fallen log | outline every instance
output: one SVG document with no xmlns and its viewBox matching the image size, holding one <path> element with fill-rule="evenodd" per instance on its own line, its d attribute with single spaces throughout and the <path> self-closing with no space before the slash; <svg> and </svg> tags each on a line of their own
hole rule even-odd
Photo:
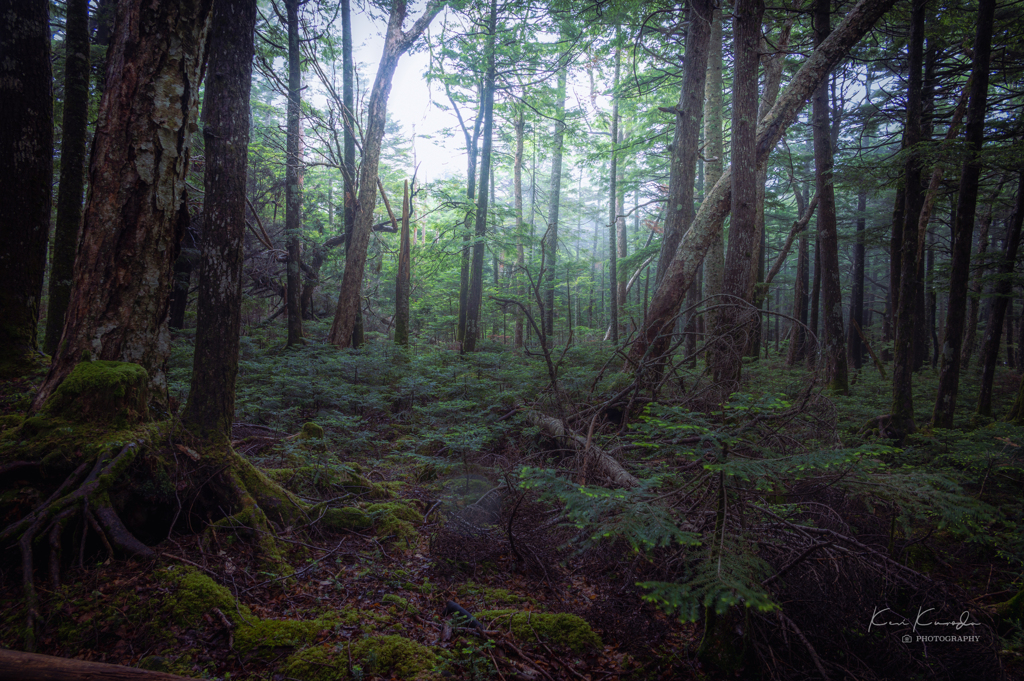
<svg viewBox="0 0 1024 681">
<path fill-rule="evenodd" d="M 546 435 L 553 438 L 569 440 L 578 444 L 596 469 L 618 487 L 635 487 L 640 485 L 640 481 L 626 470 L 614 457 L 591 443 L 589 439 L 567 428 L 562 421 L 533 410 L 527 410 L 525 414 L 528 422 L 537 427 Z"/>
<path fill-rule="evenodd" d="M 0 679 L 14 681 L 188 681 L 188 677 L 117 665 L 0 649 Z"/>
</svg>

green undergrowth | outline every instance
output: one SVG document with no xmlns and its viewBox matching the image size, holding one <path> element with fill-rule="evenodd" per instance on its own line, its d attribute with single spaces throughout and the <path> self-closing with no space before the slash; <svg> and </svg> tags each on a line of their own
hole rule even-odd
<svg viewBox="0 0 1024 681">
<path fill-rule="evenodd" d="M 485 611 L 474 613 L 475 617 L 480 620 L 489 628 L 510 631 L 515 638 L 524 642 L 548 642 L 566 647 L 578 653 L 589 649 L 602 647 L 602 641 L 586 621 L 575 615 L 564 613 L 552 614 L 548 613 L 524 612 L 506 609 Z"/>
</svg>

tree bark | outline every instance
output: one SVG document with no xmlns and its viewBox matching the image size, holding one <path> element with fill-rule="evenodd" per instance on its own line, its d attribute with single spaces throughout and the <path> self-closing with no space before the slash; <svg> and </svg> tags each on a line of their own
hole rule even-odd
<svg viewBox="0 0 1024 681">
<path fill-rule="evenodd" d="M 48 375 L 34 401 L 36 411 L 78 362 L 86 358 L 136 362 L 149 373 L 150 397 L 159 409 L 167 403 L 165 363 L 170 350 L 167 316 L 174 264 L 181 232 L 187 220 L 184 182 L 196 119 L 200 79 L 205 63 L 212 0 L 184 0 L 174 3 L 152 3 L 141 0 L 124 1 L 119 8 L 114 41 L 108 53 L 107 86 L 100 104 L 97 130 L 90 163 L 88 196 L 84 213 L 80 247 L 76 256 L 74 284 L 61 342 Z"/>
<path fill-rule="evenodd" d="M 0 377 L 23 374 L 36 363 L 37 325 L 45 269 L 49 230 L 53 158 L 53 111 L 51 87 L 49 4 L 46 0 L 0 0 L 0 62 L 3 74 L 0 78 L 0 182 L 5 195 L 0 204 L 0 318 Z"/>
<path fill-rule="evenodd" d="M 410 301 L 410 285 L 411 265 L 409 224 L 411 211 L 408 180 L 404 184 L 401 228 L 396 291 L 395 331 L 394 340 L 397 345 L 408 345 L 409 341 Z"/>
<path fill-rule="evenodd" d="M 343 140 L 343 161 L 345 172 L 344 230 L 346 256 L 350 249 L 355 220 L 357 191 L 355 158 L 356 154 L 355 135 L 356 121 L 354 97 L 355 77 L 350 0 L 341 0 L 342 30 L 343 90 L 344 123 Z M 356 310 L 351 343 L 353 347 L 360 347 L 364 341 L 363 324 L 361 306 L 357 306 Z"/>
<path fill-rule="evenodd" d="M 524 282 L 523 269 L 525 265 L 525 254 L 523 242 L 525 227 L 523 219 L 522 171 L 525 128 L 525 110 L 520 108 L 514 124 L 516 144 L 513 171 L 513 179 L 514 207 L 516 223 L 516 269 L 512 280 L 519 282 Z M 515 314 L 513 348 L 518 350 L 523 348 L 524 316 L 521 310 L 517 307 Z M 527 294 L 525 287 L 525 282 L 516 287 L 516 293 L 525 301 Z"/>
<path fill-rule="evenodd" d="M 722 176 L 725 168 L 725 153 L 723 131 L 723 39 L 722 10 L 714 6 L 711 27 L 704 96 L 704 130 L 706 187 L 714 187 Z M 723 292 L 725 265 L 724 219 L 711 236 L 710 246 L 703 262 L 702 296 L 706 299 L 712 299 L 712 306 L 719 301 L 715 298 Z M 706 338 L 717 337 L 719 326 L 719 310 L 711 309 L 704 316 Z M 659 260 L 659 277 L 657 283 L 660 287 L 661 279 L 668 270 L 682 240 L 681 236 L 673 250 L 668 251 L 663 262 Z M 714 364 L 714 349 L 712 345 L 706 354 L 708 365 Z M 691 225 L 696 215 L 690 217 Z"/>
<path fill-rule="evenodd" d="M 216 0 L 210 31 L 210 62 L 203 109 L 203 132 L 205 143 L 204 203 L 195 348 L 191 386 L 183 418 L 195 433 L 211 440 L 227 441 L 231 438 L 240 341 L 243 247 L 245 227 L 247 156 L 249 139 L 249 109 L 257 0 Z"/>
<path fill-rule="evenodd" d="M 984 278 L 986 266 L 986 258 L 989 241 L 989 231 L 992 219 L 992 210 L 991 205 L 983 216 L 979 227 L 978 246 L 977 254 L 973 260 L 975 264 L 974 273 L 970 286 L 969 309 L 961 360 L 963 370 L 968 369 L 976 344 L 979 315 L 980 299 L 982 291 L 982 282 Z"/>
<path fill-rule="evenodd" d="M 493 132 L 493 111 L 495 84 L 495 54 L 497 7 L 496 0 L 491 0 L 490 14 L 488 22 L 488 32 L 485 57 L 487 61 L 481 104 L 483 120 L 483 136 L 481 154 L 479 196 L 475 213 L 474 236 L 470 277 L 465 337 L 463 348 L 463 352 L 474 352 L 481 332 L 480 320 L 482 303 L 483 271 L 491 179 L 491 172 Z"/>
<path fill-rule="evenodd" d="M 864 328 L 864 322 L 865 244 L 866 214 L 867 191 L 862 188 L 858 193 L 856 228 L 856 234 L 853 250 L 853 276 L 850 306 L 850 320 L 848 336 L 848 356 L 849 362 L 857 371 L 862 368 L 864 352 L 860 337 L 856 330 L 857 327 Z"/>
<path fill-rule="evenodd" d="M 980 356 L 982 367 L 981 383 L 977 408 L 977 414 L 981 416 L 991 416 L 991 400 L 995 369 L 997 363 L 1001 332 L 1007 308 L 1011 302 L 1013 275 L 1024 222 L 1024 169 L 1022 169 L 1019 178 L 1017 194 L 1013 213 L 1007 225 L 1007 234 L 1005 251 L 999 264 L 998 275 L 994 288 L 994 298 L 986 328 Z"/>
<path fill-rule="evenodd" d="M 952 428 L 958 392 L 971 251 L 980 177 L 982 166 L 980 154 L 984 139 L 984 128 L 987 105 L 989 67 L 996 0 L 979 0 L 978 21 L 972 61 L 972 82 L 965 127 L 966 157 L 961 175 L 955 219 L 953 225 L 953 245 L 946 327 L 942 348 L 939 383 L 932 423 L 933 427 Z"/>
<path fill-rule="evenodd" d="M 287 19 L 289 78 L 288 82 L 286 152 L 286 206 L 285 229 L 287 254 L 286 285 L 287 327 L 288 331 L 287 346 L 303 343 L 301 292 L 302 288 L 301 267 L 302 193 L 300 179 L 300 169 L 302 162 L 300 149 L 301 101 L 301 58 L 299 42 L 299 29 L 298 8 L 301 0 L 285 0 Z"/>
<path fill-rule="evenodd" d="M 764 11 L 763 0 L 737 0 L 733 22 L 733 50 L 734 56 L 731 145 L 730 149 L 732 181 L 730 233 L 726 259 L 726 274 L 723 292 L 731 297 L 721 301 L 727 304 L 752 301 L 760 236 L 757 232 L 757 177 L 756 136 L 758 101 L 758 69 L 761 38 L 761 21 Z M 749 341 L 750 325 L 741 321 L 744 310 L 731 304 L 723 312 L 719 320 L 730 330 L 725 337 L 726 345 L 715 351 L 714 377 L 715 383 L 724 383 L 723 394 L 736 388 L 741 377 L 742 357 Z"/>
<path fill-rule="evenodd" d="M 441 2 L 431 0 L 420 17 L 408 31 L 401 30 L 407 9 L 405 0 L 395 0 L 391 5 L 391 11 L 382 55 L 368 104 L 367 121 L 359 178 L 359 192 L 350 248 L 347 255 L 341 289 L 328 342 L 339 347 L 347 347 L 352 341 L 361 299 L 361 290 L 377 195 L 377 179 L 381 146 L 386 120 L 387 103 L 395 70 L 401 56 L 423 32 L 443 6 Z"/>
<path fill-rule="evenodd" d="M 97 679 L 106 679 L 110 681 L 189 681 L 187 677 L 117 665 L 0 649 L 0 677 L 12 681 L 93 681 Z"/>
<path fill-rule="evenodd" d="M 654 294 L 644 326 L 630 349 L 627 366 L 637 367 L 647 355 L 661 357 L 667 348 L 671 326 L 683 297 L 710 245 L 714 232 L 719 229 L 730 208 L 731 176 L 727 172 L 714 186 L 703 203 L 690 229 L 683 238 L 662 280 Z M 810 56 L 790 82 L 776 104 L 758 127 L 757 138 L 757 163 L 764 163 L 789 124 L 793 122 L 809 96 L 830 71 L 892 5 L 895 0 L 861 0 L 832 33 Z"/>
<path fill-rule="evenodd" d="M 72 284 L 74 262 L 82 213 L 90 76 L 90 46 L 88 24 L 88 0 L 68 0 L 66 18 L 64 100 L 59 184 L 49 284 L 49 295 L 43 351 L 51 356 L 56 350 L 59 342 Z"/>
<path fill-rule="evenodd" d="M 610 189 L 609 210 L 609 251 L 610 331 L 612 343 L 617 345 L 619 340 L 619 308 L 620 300 L 618 280 L 618 254 L 616 229 L 617 223 L 617 158 L 619 115 L 619 100 L 618 95 L 620 72 L 620 49 L 616 48 L 613 86 L 610 134 L 611 138 L 611 154 L 609 176 Z"/>
<path fill-rule="evenodd" d="M 823 299 L 822 324 L 824 375 L 825 386 L 837 394 L 848 395 L 848 372 L 843 321 L 843 311 L 838 249 L 838 241 L 833 173 L 833 157 L 828 83 L 826 79 L 821 82 L 813 97 L 813 134 L 816 177 L 816 190 L 819 197 L 818 214 L 818 244 L 821 286 Z M 830 32 L 830 0 L 816 0 L 814 14 L 815 45 L 822 44 Z"/>
</svg>

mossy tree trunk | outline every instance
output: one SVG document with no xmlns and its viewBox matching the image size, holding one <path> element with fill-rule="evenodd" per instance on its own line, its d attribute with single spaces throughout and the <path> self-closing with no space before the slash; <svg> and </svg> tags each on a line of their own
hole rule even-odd
<svg viewBox="0 0 1024 681">
<path fill-rule="evenodd" d="M 203 132 L 206 143 L 204 226 L 202 230 L 196 337 L 191 386 L 183 420 L 204 438 L 226 441 L 231 437 L 240 340 L 241 292 L 249 118 L 248 113 L 256 11 L 256 0 L 216 0 L 210 34 L 210 63 L 203 110 Z"/>
<path fill-rule="evenodd" d="M 3 74 L 0 80 L 0 181 L 4 195 L 0 203 L 0 375 L 16 375 L 31 367 L 36 351 L 37 324 L 44 275 L 50 216 L 53 138 L 50 50 L 49 3 L 45 0 L 0 0 L 0 62 Z"/>
<path fill-rule="evenodd" d="M 108 70 L 89 170 L 89 189 L 75 269 L 75 279 L 61 344 L 53 358 L 51 368 L 32 406 L 37 410 L 82 358 L 130 361 L 142 365 L 149 374 L 151 398 L 161 407 L 167 403 L 165 363 L 170 351 L 167 315 L 179 238 L 187 216 L 185 201 L 185 179 L 197 113 L 200 76 L 204 68 L 212 0 L 185 0 L 173 3 L 156 3 L 132 0 L 120 4 L 113 43 L 108 53 Z"/>
</svg>

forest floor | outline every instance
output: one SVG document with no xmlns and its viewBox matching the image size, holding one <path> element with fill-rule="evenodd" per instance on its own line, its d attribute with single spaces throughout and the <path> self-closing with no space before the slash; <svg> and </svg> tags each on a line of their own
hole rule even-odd
<svg viewBox="0 0 1024 681">
<path fill-rule="evenodd" d="M 273 479 L 307 502 L 358 509 L 369 522 L 341 532 L 311 516 L 309 524 L 276 528 L 285 563 L 270 568 L 245 532 L 203 531 L 203 519 L 185 514 L 155 542 L 156 563 L 112 559 L 97 538 L 78 542 L 56 591 L 41 570 L 37 580 L 44 613 L 37 652 L 208 678 L 287 679 L 457 678 L 462 679 L 697 679 L 721 676 L 696 660 L 704 624 L 652 603 L 639 583 L 665 577 L 654 565 L 662 549 L 643 550 L 628 522 L 598 530 L 565 518 L 574 501 L 557 501 L 524 483 L 532 466 L 566 470 L 580 490 L 587 490 L 587 469 L 573 466 L 578 454 L 515 417 L 524 404 L 567 418 L 620 389 L 621 378 L 605 368 L 612 355 L 600 344 L 570 351 L 560 375 L 560 397 L 572 406 L 553 402 L 542 367 L 496 346 L 467 360 L 437 348 L 420 348 L 410 357 L 384 343 L 360 353 L 342 353 L 320 344 L 284 351 L 271 330 L 244 337 L 233 447 Z M 827 447 L 873 447 L 896 468 L 935 465 L 944 456 L 976 457 L 987 464 L 955 464 L 972 474 L 957 482 L 1016 518 L 1020 500 L 1007 504 L 993 477 L 1020 474 L 1016 446 L 1024 443 L 1024 430 L 1000 423 L 977 429 L 966 407 L 960 417 L 963 431 L 927 431 L 897 451 L 861 426 L 884 412 L 889 387 L 866 366 L 849 396 L 820 400 L 792 426 L 796 440 L 811 432 Z M 953 586 L 956 604 L 967 602 L 978 612 L 1013 595 L 1020 585 L 1020 545 L 1000 539 L 998 546 L 976 544 L 924 522 L 911 531 L 888 533 L 889 550 L 901 563 Z M 690 427 L 608 413 L 593 435 L 605 449 L 627 459 L 631 470 L 664 483 L 698 473 L 651 433 Z M 0 558 L 0 643 L 18 649 L 25 614 L 16 550 Z M 809 373 L 774 359 L 748 365 L 745 390 L 752 395 L 796 396 L 806 389 Z M 13 439 L 35 386 L 32 378 L 0 387 L 0 463 L 17 455 Z M 1011 677 L 1022 647 L 1005 632 L 966 657 Z M 187 399 L 191 335 L 178 333 L 170 372 L 172 398 Z M 885 536 L 872 540 L 878 512 L 844 504 L 861 541 L 885 548 Z M 26 508 L 26 487 L 3 481 L 0 524 L 6 525 Z M 1007 408 L 1021 377 L 1005 368 L 998 375 L 995 410 Z M 926 421 L 933 376 L 926 369 L 917 382 L 919 422 Z M 452 614 L 450 602 L 477 616 L 479 627 Z M 296 437 L 308 422 L 323 427 L 323 437 Z M 960 394 L 967 405 L 976 389 L 969 381 Z M 736 418 L 724 410 L 717 418 L 734 428 Z M 934 678 L 958 678 L 955 664 Z M 799 642 L 786 640 L 810 666 Z M 729 676 L 755 674 L 753 663 Z M 782 656 L 781 643 L 765 639 Z"/>
</svg>

